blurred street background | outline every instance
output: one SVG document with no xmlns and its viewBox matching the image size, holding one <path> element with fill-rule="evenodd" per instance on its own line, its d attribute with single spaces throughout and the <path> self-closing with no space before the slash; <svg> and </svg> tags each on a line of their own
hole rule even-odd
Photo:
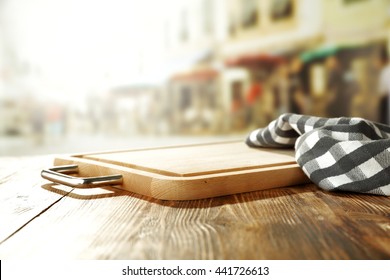
<svg viewBox="0 0 390 280">
<path fill-rule="evenodd" d="M 376 122 L 389 123 L 390 66 L 388 58 L 390 47 L 390 0 L 112 0 L 0 0 L 0 155 L 6 156 L 54 153 L 69 153 L 105 149 L 117 149 L 242 138 L 252 129 L 265 126 L 273 119 L 286 112 L 331 117 L 347 116 L 362 117 Z"/>
</svg>

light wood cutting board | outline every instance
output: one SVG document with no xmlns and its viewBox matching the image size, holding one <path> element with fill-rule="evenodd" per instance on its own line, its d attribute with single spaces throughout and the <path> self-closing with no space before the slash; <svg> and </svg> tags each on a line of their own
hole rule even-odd
<svg viewBox="0 0 390 280">
<path fill-rule="evenodd" d="M 122 174 L 124 183 L 114 186 L 132 192 L 164 200 L 189 200 L 205 198 L 293 185 L 305 183 L 309 181 L 294 160 L 294 151 L 286 149 L 273 149 L 251 148 L 241 141 L 179 146 L 156 148 L 71 155 L 55 158 L 54 166 L 75 164 L 79 166 L 79 176 L 83 177 Z"/>
</svg>

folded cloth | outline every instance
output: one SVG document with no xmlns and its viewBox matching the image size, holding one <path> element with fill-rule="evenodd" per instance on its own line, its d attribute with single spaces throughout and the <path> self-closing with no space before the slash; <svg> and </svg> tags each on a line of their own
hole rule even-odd
<svg viewBox="0 0 390 280">
<path fill-rule="evenodd" d="M 295 147 L 295 159 L 306 175 L 316 184 L 324 190 L 339 190 L 390 196 L 390 126 L 373 122 L 360 118 L 323 118 L 311 116 L 292 114 L 284 114 L 264 128 L 255 130 L 250 133 L 246 140 L 247 145 L 254 147 L 269 147 L 282 148 Z"/>
</svg>

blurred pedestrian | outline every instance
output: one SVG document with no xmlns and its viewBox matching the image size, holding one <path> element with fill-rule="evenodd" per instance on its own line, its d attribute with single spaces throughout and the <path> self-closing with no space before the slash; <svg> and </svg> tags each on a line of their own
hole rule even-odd
<svg viewBox="0 0 390 280">
<path fill-rule="evenodd" d="M 32 110 L 31 118 L 30 118 L 32 129 L 32 134 L 34 139 L 34 143 L 37 145 L 42 145 L 44 141 L 44 135 L 45 117 L 43 108 L 37 104 L 34 104 Z"/>
<path fill-rule="evenodd" d="M 298 56 L 292 58 L 290 62 L 289 69 L 289 82 L 288 84 L 289 88 L 289 92 L 290 112 L 298 114 L 305 114 L 308 110 L 308 103 L 307 97 L 305 93 L 302 78 L 302 70 L 303 64 L 300 58 Z"/>
<path fill-rule="evenodd" d="M 329 96 L 327 110 L 327 117 L 341 117 L 343 116 L 350 117 L 351 113 L 351 107 L 353 96 L 358 92 L 358 86 L 355 77 L 351 71 L 344 71 L 341 67 L 340 63 L 336 56 L 331 56 L 326 59 L 325 65 L 327 70 L 327 81 L 326 85 L 327 87 L 326 92 Z"/>
<path fill-rule="evenodd" d="M 257 109 L 260 102 L 259 102 L 263 92 L 262 83 L 259 81 L 253 81 L 249 87 L 248 88 L 246 94 L 246 102 L 247 110 L 246 123 L 250 125 L 257 125 L 257 120 L 259 117 L 259 113 L 261 114 Z"/>
<path fill-rule="evenodd" d="M 243 84 L 240 82 L 234 82 L 232 85 L 232 93 L 231 114 L 231 123 L 233 130 L 240 130 L 244 129 L 247 124 L 246 121 L 247 120 L 246 107 L 245 99 L 243 95 Z"/>
<path fill-rule="evenodd" d="M 380 100 L 379 107 L 380 121 L 381 123 L 390 124 L 389 104 L 390 100 L 389 95 L 390 97 L 390 64 L 388 52 L 384 49 L 381 53 L 380 58 L 381 67 L 379 79 L 379 88 Z"/>
<path fill-rule="evenodd" d="M 273 78 L 273 82 L 274 104 L 274 108 L 277 116 L 281 114 L 291 112 L 290 93 L 289 82 L 289 72 L 286 63 L 281 63 L 278 67 Z"/>
</svg>

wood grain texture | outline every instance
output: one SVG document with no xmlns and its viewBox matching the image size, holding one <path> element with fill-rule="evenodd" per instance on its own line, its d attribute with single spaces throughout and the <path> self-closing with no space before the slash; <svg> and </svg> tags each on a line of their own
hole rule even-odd
<svg viewBox="0 0 390 280">
<path fill-rule="evenodd" d="M 0 207 L 1 232 L 15 232 L 9 238 L 0 243 L 0 258 L 5 259 L 144 259 L 390 259 L 390 198 L 357 194 L 324 192 L 312 184 L 267 190 L 193 201 L 163 201 L 112 188 L 88 190 L 71 189 L 49 184 L 40 178 L 40 170 L 49 160 L 45 158 L 18 159 L 4 174 L 6 179 L 0 183 Z M 31 206 L 28 211 L 18 210 L 27 205 Z M 23 192 L 24 198 L 17 198 Z"/>
<path fill-rule="evenodd" d="M 43 158 L 39 157 L 35 158 L 5 158 L 0 158 L 0 242 L 6 239 L 38 215 L 43 212 L 54 203 L 63 197 L 63 195 L 71 190 L 65 190 L 53 192 L 48 192 L 40 187 L 44 183 L 43 179 L 38 177 L 36 168 L 31 168 L 39 161 L 40 166 L 50 164 L 52 158 L 47 157 Z"/>
<path fill-rule="evenodd" d="M 55 158 L 55 165 L 78 164 L 80 176 L 85 177 L 121 174 L 123 178 L 123 184 L 118 187 L 129 191 L 159 199 L 168 200 L 188 200 L 205 198 L 258 190 L 295 185 L 308 182 L 308 179 L 294 159 L 294 151 L 285 149 L 257 149 L 251 148 L 241 141 L 237 142 L 219 143 L 162 148 L 125 151 L 117 151 Z"/>
</svg>

